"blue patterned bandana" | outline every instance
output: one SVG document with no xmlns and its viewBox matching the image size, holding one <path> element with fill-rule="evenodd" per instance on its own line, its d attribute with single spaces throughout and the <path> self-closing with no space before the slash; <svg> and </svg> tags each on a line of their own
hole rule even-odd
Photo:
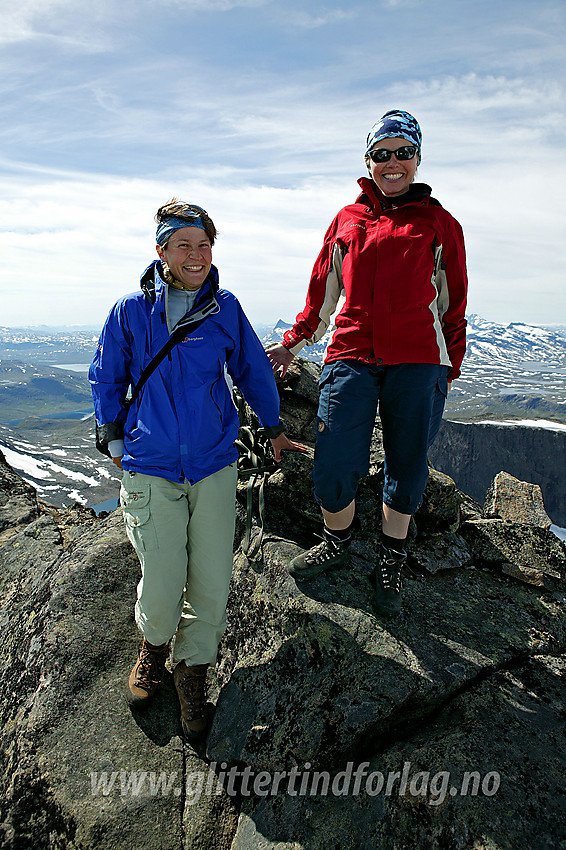
<svg viewBox="0 0 566 850">
<path fill-rule="evenodd" d="M 206 232 L 206 229 L 203 220 L 199 215 L 196 214 L 189 219 L 172 216 L 167 218 L 163 221 L 159 222 L 156 232 L 156 242 L 160 245 L 164 245 L 173 233 L 182 228 L 189 227 L 196 227 L 202 229 Z"/>
<path fill-rule="evenodd" d="M 374 146 L 379 141 L 385 138 L 394 138 L 401 137 L 406 139 L 417 147 L 418 155 L 418 162 L 420 165 L 421 157 L 422 135 L 420 127 L 416 119 L 408 112 L 401 110 L 391 110 L 384 114 L 378 122 L 373 125 L 367 137 L 366 144 L 366 155 Z"/>
</svg>

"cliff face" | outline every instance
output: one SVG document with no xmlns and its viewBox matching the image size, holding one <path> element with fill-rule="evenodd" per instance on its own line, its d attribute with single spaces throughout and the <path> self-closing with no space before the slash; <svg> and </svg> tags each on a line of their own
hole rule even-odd
<svg viewBox="0 0 566 850">
<path fill-rule="evenodd" d="M 540 485 L 546 509 L 553 522 L 562 527 L 566 526 L 566 431 L 555 431 L 539 428 L 471 423 L 467 424 L 443 420 L 437 439 L 429 452 L 429 458 L 433 466 L 453 478 L 459 488 L 479 502 L 483 502 L 488 488 L 495 475 L 502 469 L 519 479 Z"/>
<path fill-rule="evenodd" d="M 373 610 L 368 576 L 374 564 L 382 480 L 380 434 L 375 432 L 370 473 L 360 487 L 352 567 L 298 586 L 287 574 L 288 561 L 312 540 L 312 526 L 319 513 L 312 499 L 309 456 L 288 455 L 268 482 L 266 526 L 260 558 L 249 561 L 240 549 L 245 510 L 240 507 L 228 628 L 210 684 L 216 713 L 207 744 L 197 752 L 181 741 L 176 699 L 170 675 L 145 713 L 131 714 L 122 694 L 139 642 L 132 616 L 139 565 L 126 537 L 119 512 L 98 519 L 87 509 L 60 511 L 42 505 L 6 464 L 0 464 L 0 719 L 0 846 L 20 849 L 185 850 L 388 850 L 420 847 L 433 850 L 549 850 L 566 846 L 566 814 L 563 797 L 566 612 L 565 547 L 546 528 L 506 519 L 501 483 L 486 515 L 443 474 L 432 472 L 424 504 L 412 527 L 403 616 L 391 623 L 379 619 Z M 285 415 L 298 438 L 313 436 L 317 378 L 312 366 L 295 367 L 281 390 Z M 519 487 L 514 515 L 521 517 Z"/>
</svg>

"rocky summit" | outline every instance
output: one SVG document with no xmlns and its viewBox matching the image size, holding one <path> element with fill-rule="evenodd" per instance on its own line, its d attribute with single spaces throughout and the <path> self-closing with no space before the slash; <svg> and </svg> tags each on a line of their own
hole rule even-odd
<svg viewBox="0 0 566 850">
<path fill-rule="evenodd" d="M 290 559 L 315 541 L 321 520 L 311 492 L 312 455 L 287 455 L 266 483 L 263 537 L 255 518 L 259 484 L 252 485 L 254 523 L 247 556 L 243 551 L 248 481 L 240 482 L 234 575 L 229 603 L 229 623 L 210 682 L 210 699 L 217 706 L 207 743 L 197 750 L 183 742 L 171 674 L 145 712 L 132 713 L 125 704 L 123 688 L 140 643 L 132 613 L 139 568 L 118 512 L 97 517 L 87 508 L 57 509 L 37 501 L 36 493 L 5 463 L 0 463 L 0 709 L 1 713 L 0 846 L 17 850 L 135 850 L 335 850 L 559 850 L 566 847 L 565 626 L 566 546 L 551 533 L 538 492 L 507 475 L 498 477 L 483 508 L 457 490 L 452 479 L 432 469 L 424 502 L 411 524 L 402 616 L 383 621 L 374 611 L 369 576 L 376 558 L 383 472 L 380 433 L 376 428 L 369 473 L 360 486 L 351 566 L 298 585 L 286 571 Z M 298 361 L 279 388 L 291 436 L 312 446 L 316 426 L 317 366 Z"/>
</svg>

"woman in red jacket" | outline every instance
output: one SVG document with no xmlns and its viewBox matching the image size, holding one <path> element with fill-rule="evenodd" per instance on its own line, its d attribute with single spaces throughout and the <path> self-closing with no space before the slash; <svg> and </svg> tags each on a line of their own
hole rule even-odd
<svg viewBox="0 0 566 850">
<path fill-rule="evenodd" d="M 372 577 L 377 611 L 385 615 L 398 613 L 401 606 L 401 572 L 406 559 L 405 544 L 411 516 L 420 505 L 428 476 L 427 450 L 437 434 L 450 382 L 458 376 L 465 349 L 465 316 L 467 281 L 463 234 L 460 225 L 431 195 L 431 187 L 413 181 L 421 158 L 422 136 L 417 119 L 403 110 L 391 110 L 372 127 L 367 137 L 365 159 L 369 177 L 358 180 L 362 190 L 355 202 L 341 209 L 330 226 L 312 273 L 305 307 L 282 342 L 267 351 L 275 371 L 283 376 L 294 356 L 306 345 L 312 345 L 324 335 L 341 295 L 345 300 L 336 317 L 334 334 L 328 347 L 321 376 L 317 436 L 313 474 L 315 496 L 322 509 L 324 520 L 323 542 L 292 560 L 290 573 L 303 581 L 347 563 L 357 486 L 369 469 L 370 443 L 378 407 L 382 426 L 385 457 L 381 547 Z"/>
</svg>

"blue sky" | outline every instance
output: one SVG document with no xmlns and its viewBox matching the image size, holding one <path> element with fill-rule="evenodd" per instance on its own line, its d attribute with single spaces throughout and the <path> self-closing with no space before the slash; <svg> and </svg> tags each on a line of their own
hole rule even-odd
<svg viewBox="0 0 566 850">
<path fill-rule="evenodd" d="M 302 306 L 309 276 L 325 230 L 338 209 L 356 197 L 356 179 L 364 174 L 363 143 L 370 127 L 388 108 L 406 108 L 418 117 L 423 131 L 423 159 L 418 176 L 464 226 L 470 282 L 469 310 L 497 322 L 565 323 L 566 145 L 565 141 L 566 5 L 563 0 L 376 0 L 312 2 L 273 0 L 0 0 L 0 235 L 2 253 L 0 325 L 101 324 L 115 299 L 137 288 L 140 272 L 155 257 L 153 216 L 158 206 L 173 195 L 206 207 L 221 233 L 213 254 L 224 286 L 237 294 L 253 322 L 291 321 Z"/>
</svg>

